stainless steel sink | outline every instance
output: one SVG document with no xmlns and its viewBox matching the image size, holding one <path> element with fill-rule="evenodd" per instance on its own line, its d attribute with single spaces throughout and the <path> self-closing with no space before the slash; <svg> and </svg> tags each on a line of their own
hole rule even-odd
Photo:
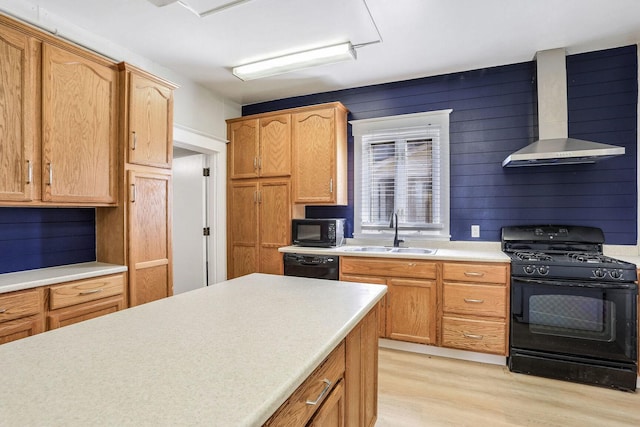
<svg viewBox="0 0 640 427">
<path fill-rule="evenodd" d="M 420 248 L 396 248 L 392 247 L 370 246 L 356 246 L 352 247 L 346 246 L 341 250 L 348 252 L 358 252 L 381 253 L 387 253 L 410 254 L 423 254 L 427 255 L 436 253 L 436 249 Z"/>
<path fill-rule="evenodd" d="M 375 252 L 380 253 L 389 252 L 391 248 L 382 247 L 370 246 L 365 246 L 363 247 L 346 247 L 345 246 L 344 251 L 353 252 Z"/>
<path fill-rule="evenodd" d="M 436 251 L 436 249 L 418 248 L 393 248 L 389 251 L 392 252 L 396 253 L 417 254 L 434 254 Z"/>
</svg>

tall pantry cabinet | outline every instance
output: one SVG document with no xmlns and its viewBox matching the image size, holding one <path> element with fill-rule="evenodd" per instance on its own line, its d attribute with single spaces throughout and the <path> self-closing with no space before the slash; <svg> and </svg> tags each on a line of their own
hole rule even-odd
<svg viewBox="0 0 640 427">
<path fill-rule="evenodd" d="M 338 102 L 278 111 L 226 120 L 229 143 L 228 151 L 227 234 L 227 276 L 232 278 L 255 272 L 283 274 L 282 254 L 277 249 L 291 244 L 291 218 L 303 218 L 305 205 L 338 205 L 347 203 L 346 127 L 347 109 Z"/>
<path fill-rule="evenodd" d="M 124 264 L 128 266 L 129 289 L 128 306 L 134 306 L 169 296 L 173 294 L 172 247 L 171 239 L 172 221 L 171 166 L 173 115 L 173 91 L 176 86 L 125 63 L 120 63 L 121 100 L 121 165 L 119 169 L 121 182 L 120 190 L 122 203 L 115 209 L 99 209 L 97 213 L 97 249 L 99 261 Z"/>
</svg>

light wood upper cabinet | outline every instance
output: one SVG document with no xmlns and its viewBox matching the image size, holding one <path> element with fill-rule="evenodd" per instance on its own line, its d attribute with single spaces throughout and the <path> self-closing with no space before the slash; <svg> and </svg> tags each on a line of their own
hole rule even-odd
<svg viewBox="0 0 640 427">
<path fill-rule="evenodd" d="M 42 66 L 42 150 L 43 201 L 82 204 L 115 204 L 117 200 L 117 146 L 118 138 L 117 116 L 118 109 L 117 72 L 114 68 L 92 61 L 76 54 L 44 43 Z"/>
<path fill-rule="evenodd" d="M 129 300 L 131 307 L 173 295 L 171 229 L 172 225 L 171 218 L 172 207 L 171 202 L 171 176 L 163 173 L 140 172 L 129 170 L 128 204 L 129 210 L 128 216 L 129 254 L 128 262 L 129 272 Z"/>
<path fill-rule="evenodd" d="M 228 149 L 229 175 L 229 179 L 246 178 L 254 178 L 258 176 L 257 168 L 259 145 L 259 119 L 250 119 L 229 123 L 228 128 L 229 145 Z"/>
<path fill-rule="evenodd" d="M 347 205 L 347 172 L 346 123 L 347 111 L 342 104 L 335 103 L 331 105 L 294 113 L 292 117 L 293 157 L 293 178 L 294 202 L 302 204 L 316 204 Z"/>
<path fill-rule="evenodd" d="M 228 132 L 230 142 L 229 147 L 229 179 L 268 177 L 285 177 L 291 175 L 291 127 L 289 114 L 279 114 L 258 119 L 235 120 L 229 121 Z"/>
<path fill-rule="evenodd" d="M 9 28 L 0 26 L 0 171 L 0 201 L 32 201 L 35 184 L 34 168 L 37 168 L 35 151 L 36 124 L 36 102 L 38 47 L 33 38 Z"/>
<path fill-rule="evenodd" d="M 146 75 L 142 75 L 139 71 L 133 71 L 131 66 L 120 66 L 127 71 L 128 89 L 128 109 L 129 115 L 127 141 L 128 162 L 134 164 L 165 168 L 171 168 L 172 157 L 173 99 L 173 87 L 164 82 L 160 82 Z"/>
</svg>

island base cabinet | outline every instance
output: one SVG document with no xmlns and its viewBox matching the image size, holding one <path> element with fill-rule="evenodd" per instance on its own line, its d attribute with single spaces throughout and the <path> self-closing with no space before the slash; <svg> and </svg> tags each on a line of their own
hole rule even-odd
<svg viewBox="0 0 640 427">
<path fill-rule="evenodd" d="M 346 395 L 346 404 L 345 425 L 351 427 L 366 427 L 373 426 L 377 419 L 378 373 L 378 311 L 374 308 L 349 334 L 346 339 L 346 369 L 345 373 Z"/>
<path fill-rule="evenodd" d="M 345 345 L 343 341 L 298 388 L 264 425 L 269 426 L 301 426 L 308 425 L 312 417 L 316 416 L 331 394 L 330 390 L 335 389 L 345 375 Z"/>
<path fill-rule="evenodd" d="M 340 381 L 335 387 L 312 419 L 308 424 L 309 427 L 345 427 L 345 399 L 344 382 Z"/>
</svg>

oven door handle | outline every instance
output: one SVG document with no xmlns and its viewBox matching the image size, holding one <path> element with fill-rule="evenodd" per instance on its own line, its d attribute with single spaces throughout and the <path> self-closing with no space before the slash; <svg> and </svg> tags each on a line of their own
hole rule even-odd
<svg viewBox="0 0 640 427">
<path fill-rule="evenodd" d="M 579 281 L 577 280 L 573 281 L 545 279 L 536 279 L 516 277 L 512 277 L 513 282 L 517 281 L 526 283 L 552 286 L 573 287 L 585 288 L 608 289 L 637 289 L 636 283 L 628 282 L 617 283 L 615 282 L 599 282 Z"/>
</svg>

